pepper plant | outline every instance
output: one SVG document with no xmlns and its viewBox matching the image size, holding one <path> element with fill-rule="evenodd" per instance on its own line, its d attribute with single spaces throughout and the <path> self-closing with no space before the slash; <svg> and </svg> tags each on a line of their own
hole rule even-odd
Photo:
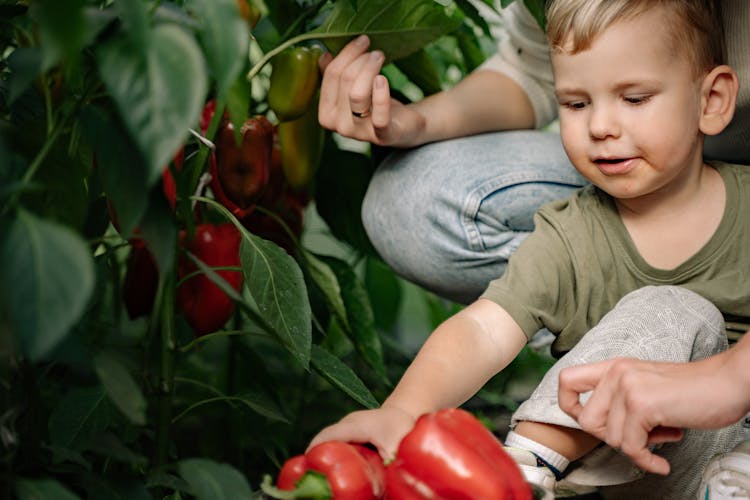
<svg viewBox="0 0 750 500">
<path fill-rule="evenodd" d="M 354 409 L 378 405 L 409 360 L 393 331 L 400 282 L 375 253 L 359 221 L 359 204 L 380 154 L 347 151 L 315 121 L 315 92 L 291 114 L 277 116 L 270 104 L 272 71 L 281 71 L 283 52 L 293 46 L 337 51 L 353 36 L 366 32 L 394 63 L 385 69 L 400 97 L 437 91 L 446 81 L 436 68 L 455 67 L 464 75 L 484 59 L 480 42 L 490 35 L 487 24 L 469 1 L 395 0 L 0 0 L 0 498 L 250 498 L 264 473 L 272 473 L 323 425 Z M 304 245 L 305 217 L 315 209 L 332 236 L 346 251 L 344 256 L 327 255 Z M 416 60 L 424 71 L 408 73 Z"/>
</svg>

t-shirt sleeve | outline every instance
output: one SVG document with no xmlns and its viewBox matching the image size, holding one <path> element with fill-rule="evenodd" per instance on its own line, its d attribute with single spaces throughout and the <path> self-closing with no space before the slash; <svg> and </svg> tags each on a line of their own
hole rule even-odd
<svg viewBox="0 0 750 500">
<path fill-rule="evenodd" d="M 505 309 L 518 324 L 529 340 L 542 328 L 546 328 L 555 334 L 561 331 L 568 322 L 575 308 L 574 293 L 575 280 L 573 266 L 568 248 L 561 236 L 557 225 L 541 211 L 535 217 L 535 229 L 510 258 L 506 271 L 501 277 L 491 282 L 481 297 L 498 304 Z"/>
<path fill-rule="evenodd" d="M 535 113 L 536 128 L 544 127 L 556 118 L 558 110 L 555 94 L 549 49 L 546 36 L 534 18 L 522 2 L 515 2 L 502 10 L 502 33 L 499 38 L 498 51 L 484 62 L 477 70 L 490 70 L 502 73 L 518 84 L 528 95 Z"/>
</svg>

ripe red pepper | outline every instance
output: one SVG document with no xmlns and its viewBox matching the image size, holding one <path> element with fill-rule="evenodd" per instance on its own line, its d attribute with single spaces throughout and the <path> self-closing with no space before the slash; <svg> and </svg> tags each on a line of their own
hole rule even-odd
<svg viewBox="0 0 750 500">
<path fill-rule="evenodd" d="M 484 500 L 532 500 L 532 491 L 515 462 L 504 450 L 499 440 L 472 415 L 462 409 L 446 409 L 420 417 L 412 430 L 401 441 L 394 461 L 389 464 L 386 472 L 387 498 L 395 500 L 440 499 Z"/>
<path fill-rule="evenodd" d="M 236 306 L 233 300 L 208 277 L 203 273 L 194 275 L 180 284 L 177 290 L 177 305 L 196 335 L 200 336 L 216 331 L 226 324 L 233 314 Z M 234 224 L 226 223 L 218 225 L 206 224 L 197 225 L 195 229 L 195 239 L 187 242 L 185 232 L 181 233 L 181 245 L 209 267 L 240 267 L 239 249 L 241 236 Z M 241 271 L 217 270 L 216 273 L 229 283 L 238 292 L 242 288 L 243 278 Z M 196 264 L 185 255 L 181 255 L 178 264 L 178 275 L 180 279 L 198 270 Z"/>
<path fill-rule="evenodd" d="M 277 487 L 282 490 L 294 490 L 298 481 L 309 471 L 314 471 L 325 475 L 329 484 L 333 500 L 370 500 L 383 498 L 385 487 L 385 468 L 377 452 L 363 446 L 339 441 L 330 441 L 316 445 L 305 454 L 293 457 L 286 461 L 277 478 Z"/>
<path fill-rule="evenodd" d="M 211 188 L 217 200 L 240 219 L 252 212 L 268 183 L 273 143 L 273 127 L 264 116 L 249 118 L 242 126 L 242 142 L 239 147 L 235 141 L 234 128 L 230 120 L 225 120 L 217 133 L 215 140 L 216 150 L 216 159 L 211 161 Z"/>
</svg>

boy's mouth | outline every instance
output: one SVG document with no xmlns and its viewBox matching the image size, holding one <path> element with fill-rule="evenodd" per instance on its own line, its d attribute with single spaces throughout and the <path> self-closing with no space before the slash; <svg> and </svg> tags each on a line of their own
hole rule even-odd
<svg viewBox="0 0 750 500">
<path fill-rule="evenodd" d="M 596 164 L 600 171 L 606 175 L 620 175 L 629 172 L 636 164 L 635 158 L 596 158 L 592 160 Z"/>
</svg>

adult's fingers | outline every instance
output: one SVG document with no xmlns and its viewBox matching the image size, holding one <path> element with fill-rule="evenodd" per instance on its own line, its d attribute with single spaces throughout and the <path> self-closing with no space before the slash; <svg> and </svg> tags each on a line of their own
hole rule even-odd
<svg viewBox="0 0 750 500">
<path fill-rule="evenodd" d="M 608 366 L 607 362 L 596 363 L 566 368 L 560 371 L 559 378 L 558 403 L 561 409 L 577 420 L 583 411 L 583 407 L 580 401 L 580 395 L 596 388 Z"/>
<path fill-rule="evenodd" d="M 348 74 L 351 70 L 351 84 L 349 87 L 349 105 L 352 112 L 368 114 L 372 111 L 372 106 L 374 80 L 381 70 L 385 57 L 381 51 L 374 51 L 359 57 L 357 61 L 362 60 L 361 65 L 350 65 L 346 72 Z M 348 81 L 346 74 L 344 80 Z"/>
<path fill-rule="evenodd" d="M 389 85 L 387 78 L 381 74 L 374 77 L 372 93 L 372 114 L 371 118 L 374 131 L 376 136 L 382 140 L 387 139 L 391 123 L 391 99 Z"/>
<path fill-rule="evenodd" d="M 319 61 L 319 65 L 323 73 L 319 101 L 319 110 L 335 110 L 339 96 L 340 81 L 344 73 L 354 61 L 366 52 L 370 42 L 367 36 L 362 35 L 347 44 L 339 53 L 335 58 L 324 55 Z"/>
</svg>

